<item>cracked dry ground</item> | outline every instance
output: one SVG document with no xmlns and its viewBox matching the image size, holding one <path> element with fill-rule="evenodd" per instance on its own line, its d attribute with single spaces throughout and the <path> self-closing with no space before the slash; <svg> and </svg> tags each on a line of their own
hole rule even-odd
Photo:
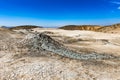
<svg viewBox="0 0 120 80">
<path fill-rule="evenodd" d="M 50 51 L 43 49 L 39 49 L 41 50 L 37 52 L 36 50 L 32 51 L 25 47 L 21 49 L 21 46 L 16 45 L 12 45 L 8 47 L 8 45 L 15 43 L 16 44 L 18 44 L 14 42 L 20 42 L 26 35 L 27 34 L 12 32 L 13 33 L 6 31 L 10 34 L 2 35 L 0 38 L 2 40 L 0 43 L 2 46 L 1 45 L 0 58 L 0 80 L 119 80 L 120 78 L 120 60 L 119 58 L 107 59 L 96 59 L 80 60 L 64 57 L 53 52 L 54 51 Z M 87 33 L 88 32 L 81 33 L 81 31 L 78 35 L 81 34 L 78 40 L 78 37 L 62 36 L 59 33 L 59 36 L 57 36 L 58 34 L 57 33 L 51 34 L 49 34 L 52 38 L 68 47 L 68 48 L 73 50 L 77 52 L 81 52 L 87 54 L 94 52 L 94 53 L 99 54 L 101 53 L 108 54 L 116 56 L 120 56 L 119 52 L 120 46 L 118 45 L 119 43 L 119 36 L 115 37 L 115 39 L 108 38 L 104 40 L 98 39 L 96 43 L 94 39 L 94 38 L 90 39 L 90 37 L 86 35 Z M 68 42 L 72 40 L 74 39 L 76 40 L 72 42 Z M 5 47 L 2 45 L 7 45 L 7 47 L 6 48 L 2 48 Z M 6 37 L 4 36 L 7 36 L 8 40 L 5 41 Z M 108 40 L 107 43 L 105 40 Z M 16 50 L 15 47 L 18 47 Z M 103 36 L 102 34 L 101 32 L 101 36 Z M 3 36 L 5 37 L 3 40 Z M 6 44 L 7 42 L 8 42 L 8 44 Z M 13 48 L 10 47 L 13 46 Z M 9 42 L 8 41 L 10 41 L 10 44 Z"/>
</svg>

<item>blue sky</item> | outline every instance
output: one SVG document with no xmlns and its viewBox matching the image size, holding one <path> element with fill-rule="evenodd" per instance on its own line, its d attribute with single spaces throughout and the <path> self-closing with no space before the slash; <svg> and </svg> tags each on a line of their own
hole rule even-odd
<svg viewBox="0 0 120 80">
<path fill-rule="evenodd" d="M 0 25 L 5 25 L 10 26 L 31 24 L 34 25 L 47 26 L 47 27 L 68 25 L 75 24 L 79 25 L 80 24 L 90 24 L 101 25 L 105 25 L 117 23 L 120 23 L 120 0 L 0 0 Z"/>
</svg>

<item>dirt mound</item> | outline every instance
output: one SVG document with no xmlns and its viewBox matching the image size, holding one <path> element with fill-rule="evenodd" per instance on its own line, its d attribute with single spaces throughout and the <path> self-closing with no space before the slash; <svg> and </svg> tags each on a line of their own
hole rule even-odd
<svg viewBox="0 0 120 80">
<path fill-rule="evenodd" d="M 33 53 L 33 52 L 36 53 L 37 51 L 38 55 L 41 51 L 42 49 L 42 51 L 46 51 L 54 53 L 62 56 L 70 58 L 83 60 L 92 59 L 107 59 L 116 58 L 115 56 L 106 54 L 88 53 L 90 54 L 86 53 L 82 53 L 71 50 L 67 47 L 66 47 L 61 43 L 60 43 L 53 39 L 49 36 L 43 33 L 36 33 L 34 34 L 30 34 L 26 36 L 26 37 L 22 42 L 22 44 L 26 46 L 29 50 L 29 51 Z"/>
<path fill-rule="evenodd" d="M 5 28 L 0 28 L 0 40 L 6 39 L 9 38 L 20 38 L 25 36 L 20 33 L 18 33 L 12 30 Z"/>
<path fill-rule="evenodd" d="M 5 39 L 13 36 L 11 35 L 15 33 L 15 32 L 8 29 L 2 28 L 0 28 L 0 40 Z"/>
<path fill-rule="evenodd" d="M 49 52 L 56 53 L 58 55 L 59 55 L 70 58 L 83 60 L 92 59 L 107 59 L 116 58 L 116 56 L 112 56 L 114 55 L 100 53 L 100 54 L 94 52 L 90 53 L 87 53 L 77 52 L 73 50 L 72 50 L 68 47 L 67 47 L 61 43 L 52 38 L 44 33 L 39 33 L 35 32 L 37 33 L 29 33 L 25 38 L 23 37 L 19 39 L 17 39 L 18 35 L 20 38 L 20 35 L 15 34 L 17 33 L 11 34 L 9 32 L 9 34 L 1 36 L 1 42 L 3 42 L 2 44 L 6 45 L 6 48 L 3 50 L 8 49 L 10 50 L 8 51 L 14 51 L 15 53 L 17 52 L 26 53 L 32 56 L 41 55 L 43 55 Z M 3 36 L 5 37 L 3 41 L 2 38 Z"/>
<path fill-rule="evenodd" d="M 0 31 L 10 31 L 6 28 L 4 28 L 0 27 Z"/>
</svg>

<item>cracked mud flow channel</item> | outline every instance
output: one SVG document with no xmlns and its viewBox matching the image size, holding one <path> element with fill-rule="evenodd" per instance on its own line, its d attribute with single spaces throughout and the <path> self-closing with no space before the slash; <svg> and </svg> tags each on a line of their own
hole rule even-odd
<svg viewBox="0 0 120 80">
<path fill-rule="evenodd" d="M 34 34 L 28 35 L 26 40 L 29 40 L 24 43 L 31 42 L 27 44 L 30 45 L 28 44 L 32 44 L 32 48 L 34 48 L 40 50 L 41 48 L 45 50 L 50 51 L 59 55 L 70 58 L 82 60 L 95 59 L 109 59 L 120 58 L 120 57 L 115 56 L 111 55 L 104 54 L 90 53 L 88 54 L 78 53 L 74 51 L 69 49 L 62 44 L 61 44 L 53 39 L 49 36 L 43 33 L 39 34 L 41 33 L 36 34 L 38 33 Z M 30 40 L 29 38 L 30 36 Z"/>
</svg>

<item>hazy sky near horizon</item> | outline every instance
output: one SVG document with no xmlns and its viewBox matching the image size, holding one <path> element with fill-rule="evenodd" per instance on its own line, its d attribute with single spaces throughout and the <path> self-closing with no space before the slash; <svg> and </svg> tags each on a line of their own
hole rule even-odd
<svg viewBox="0 0 120 80">
<path fill-rule="evenodd" d="M 14 26 L 17 25 L 37 25 L 50 27 L 66 25 L 77 24 L 77 25 L 82 24 L 87 24 L 104 25 L 116 23 L 120 23 L 120 0 L 0 0 L 0 25 Z"/>
</svg>

